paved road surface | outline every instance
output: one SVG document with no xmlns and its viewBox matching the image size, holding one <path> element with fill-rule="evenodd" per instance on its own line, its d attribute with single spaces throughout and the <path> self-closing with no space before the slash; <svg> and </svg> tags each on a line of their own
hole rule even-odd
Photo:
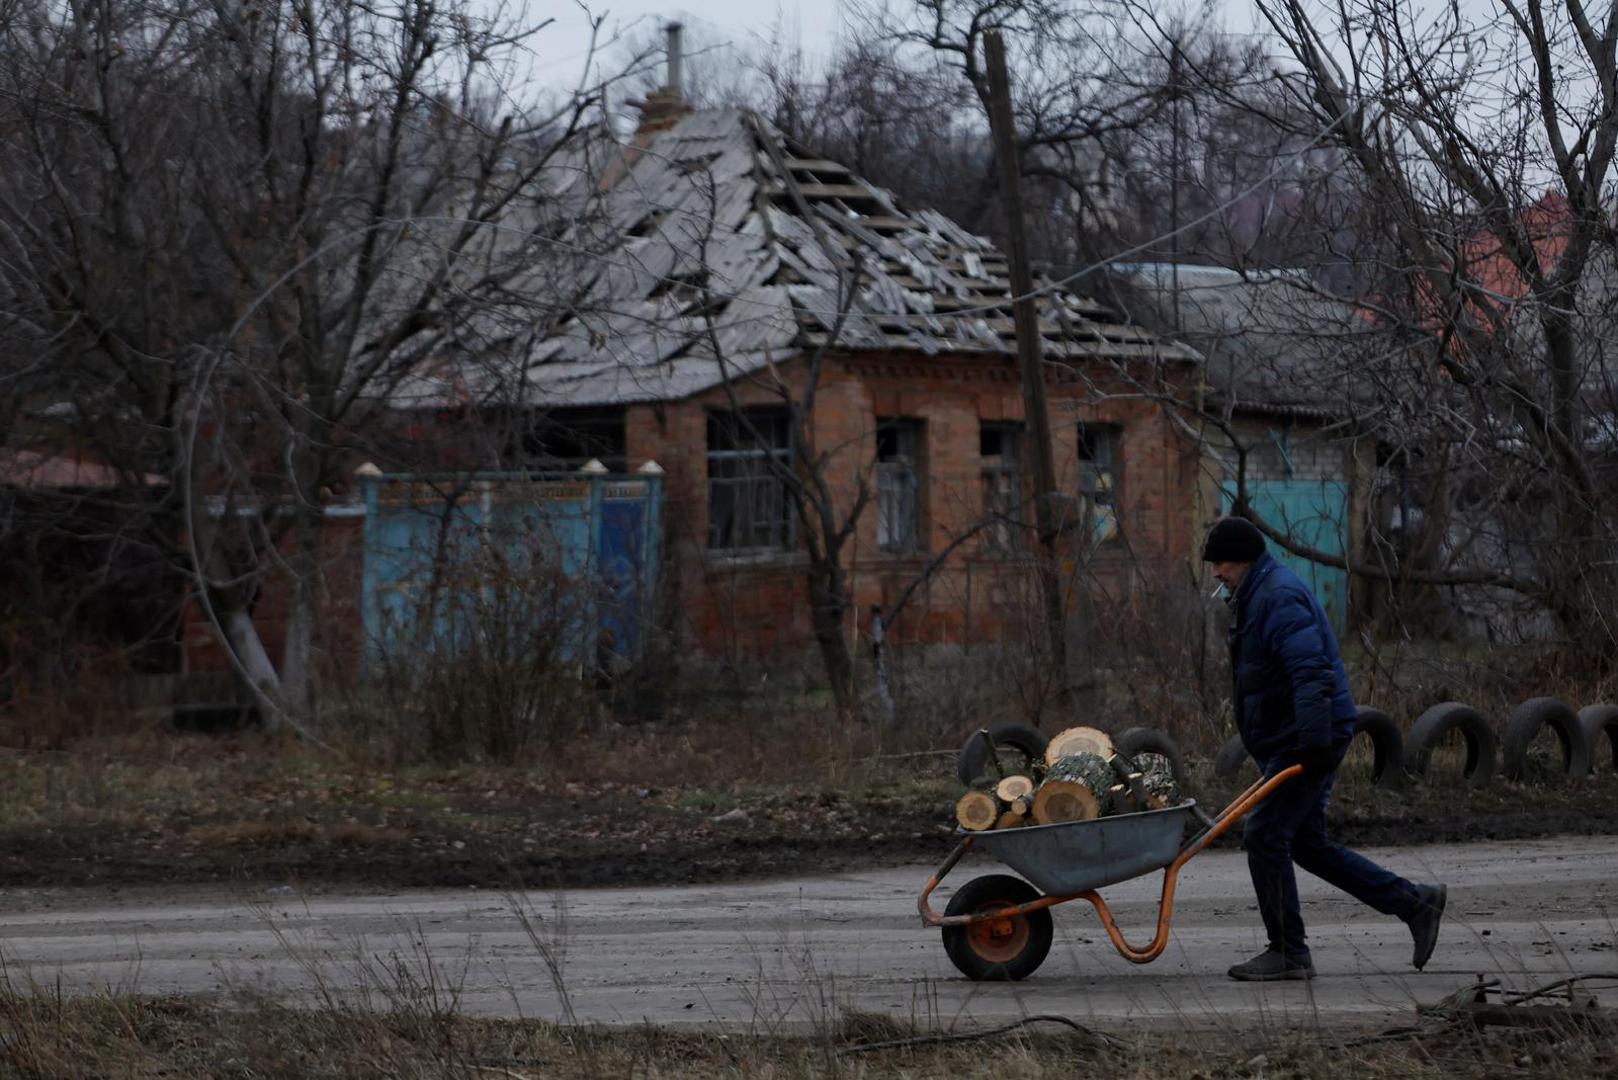
<svg viewBox="0 0 1618 1080">
<path fill-rule="evenodd" d="M 545 958 L 557 959 L 570 1005 L 579 1020 L 607 1023 L 710 1023 L 766 1027 L 814 1023 L 850 1005 L 928 1023 L 992 1022 L 1032 1012 L 1052 1012 L 1109 1026 L 1172 1022 L 1189 1028 L 1227 1022 L 1377 1024 L 1408 1017 L 1415 1001 L 1432 1001 L 1483 973 L 1527 985 L 1578 971 L 1618 971 L 1618 838 L 1409 848 L 1370 853 L 1409 877 L 1450 883 L 1449 911 L 1437 953 L 1425 973 L 1411 971 L 1406 929 L 1300 874 L 1319 978 L 1310 984 L 1239 985 L 1224 979 L 1224 968 L 1260 948 L 1259 923 L 1240 853 L 1206 852 L 1183 872 L 1171 946 L 1159 961 L 1141 968 L 1119 959 L 1082 902 L 1055 909 L 1056 943 L 1042 970 L 1020 984 L 973 984 L 956 976 L 934 931 L 920 927 L 913 900 L 931 865 L 832 877 L 740 885 L 527 894 L 539 948 L 513 917 L 514 898 L 469 889 L 380 896 L 301 896 L 282 890 L 236 896 L 193 889 L 102 891 L 0 890 L 0 954 L 10 980 L 157 993 L 217 994 L 247 987 L 307 992 L 318 983 L 384 1004 L 402 981 L 426 982 L 429 966 L 441 994 L 454 990 L 467 1013 L 563 1017 L 563 1005 Z M 1155 914 L 1157 877 L 1113 887 L 1107 894 L 1126 932 L 1143 943 Z M 940 907 L 950 887 L 996 866 L 966 863 L 941 888 Z"/>
</svg>

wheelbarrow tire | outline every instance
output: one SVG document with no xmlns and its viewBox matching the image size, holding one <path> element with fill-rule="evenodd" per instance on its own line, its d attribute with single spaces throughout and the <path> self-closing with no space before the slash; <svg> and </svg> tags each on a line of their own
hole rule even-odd
<svg viewBox="0 0 1618 1080">
<path fill-rule="evenodd" d="M 1214 770 L 1216 777 L 1226 780 L 1234 779 L 1251 760 L 1249 753 L 1240 735 L 1231 735 L 1221 748 L 1215 759 Z"/>
<path fill-rule="evenodd" d="M 1371 778 L 1374 785 L 1387 788 L 1400 786 L 1404 776 L 1404 753 L 1403 738 L 1396 721 L 1384 711 L 1368 707 L 1359 707 L 1355 730 L 1355 738 L 1364 733 L 1371 739 L 1374 753 Z"/>
<path fill-rule="evenodd" d="M 1413 724 L 1406 743 L 1406 767 L 1413 776 L 1426 777 L 1435 745 L 1451 730 L 1459 730 L 1465 742 L 1467 754 L 1462 776 L 1471 786 L 1485 786 L 1491 782 L 1495 769 L 1497 749 L 1496 736 L 1487 719 L 1470 706 L 1459 702 L 1446 702 L 1429 708 Z"/>
<path fill-rule="evenodd" d="M 1027 760 L 1021 769 L 1012 770 L 1028 774 L 1033 772 L 1035 765 L 1043 762 L 1048 739 L 1036 729 L 1022 723 L 1003 723 L 989 727 L 989 735 L 996 747 L 1014 750 Z M 988 758 L 988 748 L 979 734 L 975 730 L 963 744 L 957 758 L 957 776 L 962 786 L 972 786 L 978 778 L 993 770 Z"/>
<path fill-rule="evenodd" d="M 1048 908 L 1008 920 L 993 920 L 966 926 L 946 926 L 941 930 L 946 951 L 956 968 L 973 981 L 1017 981 L 1035 972 L 1047 956 L 1053 940 L 1053 921 Z M 973 878 L 955 892 L 946 908 L 946 916 L 965 915 L 1012 907 L 1038 899 L 1041 894 L 1024 880 L 1003 873 Z"/>
<path fill-rule="evenodd" d="M 1577 714 L 1591 750 L 1591 772 L 1603 769 L 1618 772 L 1618 707 L 1610 704 L 1596 704 L 1582 708 Z"/>
<path fill-rule="evenodd" d="M 1138 754 L 1155 754 L 1166 758 L 1176 785 L 1182 792 L 1189 788 L 1182 754 L 1175 740 L 1162 730 L 1143 726 L 1126 728 L 1113 739 L 1115 751 L 1131 759 Z"/>
<path fill-rule="evenodd" d="M 1584 728 L 1572 708 L 1560 700 L 1549 697 L 1538 697 L 1526 701 L 1514 710 L 1507 721 L 1502 742 L 1504 774 L 1508 780 L 1521 781 L 1527 777 L 1529 770 L 1529 748 L 1543 727 L 1550 727 L 1559 741 L 1563 776 L 1570 778 L 1580 778 L 1590 773 L 1591 747 Z"/>
</svg>

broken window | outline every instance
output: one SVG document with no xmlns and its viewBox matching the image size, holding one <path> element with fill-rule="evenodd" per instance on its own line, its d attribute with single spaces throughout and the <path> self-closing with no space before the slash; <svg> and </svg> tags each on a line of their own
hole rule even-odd
<svg viewBox="0 0 1618 1080">
<path fill-rule="evenodd" d="M 914 552 L 921 548 L 920 494 L 925 430 L 922 421 L 906 419 L 878 420 L 876 477 L 877 499 L 877 542 L 881 550 L 891 552 Z"/>
<path fill-rule="evenodd" d="M 1090 535 L 1099 543 L 1114 539 L 1118 536 L 1117 506 L 1120 466 L 1119 450 L 1122 440 L 1122 429 L 1115 425 L 1081 423 L 1078 427 L 1077 440 L 1079 507 L 1091 521 Z"/>
<path fill-rule="evenodd" d="M 754 409 L 739 413 L 711 413 L 707 421 L 708 513 L 708 548 L 731 550 L 791 549 L 793 542 L 791 506 L 782 472 L 791 468 L 790 420 L 785 410 Z"/>
<path fill-rule="evenodd" d="M 1010 552 L 1023 548 L 1021 444 L 1022 429 L 1020 424 L 985 423 L 980 426 L 980 464 L 984 516 L 990 520 L 984 529 L 985 546 L 989 551 Z"/>
<path fill-rule="evenodd" d="M 518 440 L 517 454 L 520 464 L 527 467 L 573 471 L 595 458 L 614 473 L 626 470 L 625 409 L 621 406 L 556 409 L 528 416 Z"/>
</svg>

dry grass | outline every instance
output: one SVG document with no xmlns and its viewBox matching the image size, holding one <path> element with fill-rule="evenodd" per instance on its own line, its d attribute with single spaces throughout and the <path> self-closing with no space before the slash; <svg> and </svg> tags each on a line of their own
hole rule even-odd
<svg viewBox="0 0 1618 1080">
<path fill-rule="evenodd" d="M 949 1077 L 961 1080 L 1043 1080 L 1087 1074 L 1132 1080 L 1152 1078 L 1426 1078 L 1522 1076 L 1592 1077 L 1618 1075 L 1614 1040 L 1568 1025 L 1478 1031 L 1453 1023 L 1429 1023 L 1413 1035 L 1380 1040 L 1331 1030 L 1176 1032 L 1104 1036 L 1051 1024 L 1031 1024 L 982 1040 L 934 1041 L 945 1034 L 870 1015 L 843 1013 L 800 1037 L 702 1029 L 564 1027 L 542 1022 L 471 1019 L 417 999 L 374 1011 L 346 1007 L 296 1008 L 267 998 L 245 996 L 218 1003 L 182 998 L 66 997 L 36 987 L 0 992 L 0 1075 L 55 1080 L 90 1076 L 302 1079 L 307 1077 L 496 1078 L 695 1080 L 702 1078 L 882 1078 Z"/>
</svg>

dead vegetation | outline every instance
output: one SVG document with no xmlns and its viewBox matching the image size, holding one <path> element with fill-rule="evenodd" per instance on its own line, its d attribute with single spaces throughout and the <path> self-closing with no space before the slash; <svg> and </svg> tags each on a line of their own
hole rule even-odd
<svg viewBox="0 0 1618 1080">
<path fill-rule="evenodd" d="M 574 720 L 559 747 L 509 764 L 413 764 L 375 738 L 324 750 L 246 733 L 218 736 L 180 735 L 163 726 L 75 739 L 57 751 L 0 749 L 0 885 L 69 885 L 168 881 L 312 883 L 396 887 L 476 884 L 484 887 L 668 883 L 936 860 L 951 842 L 955 750 L 977 724 L 1018 715 L 987 703 L 991 679 L 974 688 L 955 670 L 942 685 L 959 687 L 957 700 L 939 690 L 936 709 L 910 696 L 895 729 L 838 719 L 829 698 L 784 679 L 745 682 L 740 696 L 711 695 L 702 713 L 690 697 L 667 722 L 618 723 L 601 715 Z M 1609 770 L 1572 784 L 1548 770 L 1523 782 L 1472 787 L 1440 753 L 1426 782 L 1393 791 L 1371 785 L 1369 752 L 1357 748 L 1337 789 L 1335 829 L 1350 842 L 1390 844 L 1618 831 L 1618 775 Z M 1241 780 L 1218 781 L 1194 728 L 1170 725 L 1191 746 L 1189 791 L 1205 803 L 1223 804 Z M 1121 707 L 1099 722 L 1116 728 L 1148 718 Z"/>
<path fill-rule="evenodd" d="M 1476 1027 L 1465 1020 L 1436 1020 L 1387 1033 L 1346 1032 L 1330 1029 L 1211 1032 L 1160 1031 L 1115 1035 L 1090 1031 L 1064 1018 L 1034 1018 L 985 1035 L 962 1025 L 947 1029 L 843 1011 L 801 1034 L 644 1027 L 613 1029 L 469 1018 L 420 994 L 375 1011 L 339 1006 L 300 1008 L 255 995 L 217 1002 L 175 997 L 62 996 L 46 987 L 0 989 L 0 1075 L 55 1080 L 90 1076 L 252 1078 L 359 1077 L 581 1080 L 605 1076 L 668 1080 L 732 1077 L 785 1078 L 897 1078 L 943 1076 L 971 1080 L 1029 1080 L 1078 1075 L 1136 1078 L 1427 1078 L 1521 1076 L 1611 1076 L 1618 1072 L 1618 1051 L 1610 1035 L 1554 1017 L 1525 1027 Z"/>
</svg>

